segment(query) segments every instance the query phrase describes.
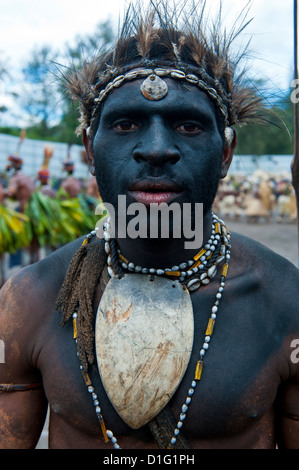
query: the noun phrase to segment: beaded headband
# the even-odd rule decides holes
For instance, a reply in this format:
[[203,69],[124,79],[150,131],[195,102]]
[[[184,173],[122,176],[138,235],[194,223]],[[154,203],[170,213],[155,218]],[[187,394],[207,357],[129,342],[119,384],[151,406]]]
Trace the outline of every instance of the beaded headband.
[[[210,98],[214,101],[224,118],[225,126],[229,126],[228,106],[232,106],[231,99],[224,91],[219,82],[215,82],[218,87],[218,91],[214,88],[210,87],[205,81],[192,74],[186,74],[184,71],[170,68],[161,68],[152,69],[142,68],[127,72],[126,74],[117,76],[110,82],[106,86],[98,95],[94,100],[94,106],[90,122],[90,126],[87,130],[88,135],[91,136],[91,129],[97,114],[99,107],[107,97],[111,91],[121,86],[126,82],[135,80],[141,78],[145,78],[140,88],[143,95],[150,100],[161,100],[167,93],[167,85],[160,77],[182,80],[196,86],[203,91],[207,93]],[[96,93],[99,83],[93,87],[93,92]]]

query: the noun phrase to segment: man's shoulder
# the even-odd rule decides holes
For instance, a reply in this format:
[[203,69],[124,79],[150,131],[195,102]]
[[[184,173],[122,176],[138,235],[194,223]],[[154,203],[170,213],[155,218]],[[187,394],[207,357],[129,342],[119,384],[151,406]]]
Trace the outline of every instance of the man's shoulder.
[[242,274],[251,278],[253,285],[258,286],[263,294],[265,301],[271,303],[274,312],[282,312],[286,318],[289,314],[296,317],[299,325],[299,269],[292,263],[284,257],[280,255],[258,242],[245,236],[233,233],[232,236],[232,246],[233,260],[236,266],[240,262]]
[[21,309],[25,310],[36,309],[43,304],[46,305],[53,304],[58,294],[73,256],[82,243],[84,237],[82,237],[60,248],[50,255],[38,262],[23,268],[8,280],[0,292],[0,303],[14,305]]
[[[243,253],[247,257],[256,259],[257,258],[261,259],[264,262],[277,265],[280,265],[286,269],[291,269],[298,270],[294,264],[293,264],[284,257],[274,251],[258,241],[244,235],[234,232],[232,234],[232,252],[235,247],[239,254]],[[266,267],[269,265],[267,263]]]

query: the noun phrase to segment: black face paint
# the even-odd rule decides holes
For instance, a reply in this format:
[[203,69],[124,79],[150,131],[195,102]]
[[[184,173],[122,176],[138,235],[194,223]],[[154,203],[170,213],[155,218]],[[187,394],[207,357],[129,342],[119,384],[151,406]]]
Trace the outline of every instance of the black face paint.
[[141,81],[137,80],[126,84],[111,93],[103,104],[98,127],[93,143],[96,176],[101,196],[104,202],[108,202],[117,208],[118,195],[127,195],[127,204],[134,202],[154,202],[203,203],[204,214],[210,210],[218,187],[223,151],[223,141],[218,129],[214,106],[206,94],[193,86],[184,87],[174,80],[167,79],[168,93],[164,98],[158,101],[150,101],[144,98],[140,90]]

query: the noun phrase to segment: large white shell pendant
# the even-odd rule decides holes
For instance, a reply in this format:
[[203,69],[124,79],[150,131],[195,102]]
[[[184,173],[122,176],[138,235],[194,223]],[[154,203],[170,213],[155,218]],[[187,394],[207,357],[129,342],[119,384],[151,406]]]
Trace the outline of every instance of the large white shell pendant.
[[154,74],[152,74],[144,80],[140,87],[141,92],[146,99],[151,100],[157,101],[160,100],[166,96],[168,92],[168,87],[165,81],[158,76]]
[[99,305],[96,320],[96,352],[99,371],[106,392],[112,404],[120,416],[131,428],[136,429],[144,425],[155,417],[164,407],[173,395],[180,383],[188,365],[193,344],[194,326],[192,305],[189,293],[180,283],[156,276],[151,282],[150,276],[137,274],[128,274],[119,279],[113,276],[107,285]]

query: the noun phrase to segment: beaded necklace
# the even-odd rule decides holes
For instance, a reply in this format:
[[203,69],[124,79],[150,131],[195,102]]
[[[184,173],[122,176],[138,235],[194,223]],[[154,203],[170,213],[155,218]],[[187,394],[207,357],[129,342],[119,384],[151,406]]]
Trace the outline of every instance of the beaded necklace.
[[[186,284],[189,291],[197,290],[200,286],[208,284],[217,272],[217,266],[225,260],[220,279],[220,283],[206,328],[204,342],[200,351],[195,370],[194,377],[188,390],[186,399],[181,408],[181,412],[167,449],[173,449],[180,433],[194,394],[197,384],[202,379],[203,365],[203,360],[208,350],[224,288],[229,265],[231,248],[230,239],[230,234],[223,221],[213,214],[212,232],[207,244],[197,253],[193,259],[181,264],[170,269],[149,269],[136,266],[128,261],[118,250],[119,265],[125,270],[139,273],[173,277]],[[112,431],[107,429],[104,420],[98,398],[89,375],[80,363],[80,369],[87,389],[91,396],[95,409],[96,415],[100,424],[105,443],[111,441],[115,449],[121,449]],[[109,220],[104,228],[105,250],[108,256],[107,261],[108,272],[111,277],[115,275],[119,268],[113,265],[113,258],[111,255],[111,247],[109,231]],[[73,336],[76,343],[77,338],[77,308],[73,314]],[[88,244],[97,231],[92,231],[85,239],[83,244]],[[186,271],[187,267],[191,268]]]

